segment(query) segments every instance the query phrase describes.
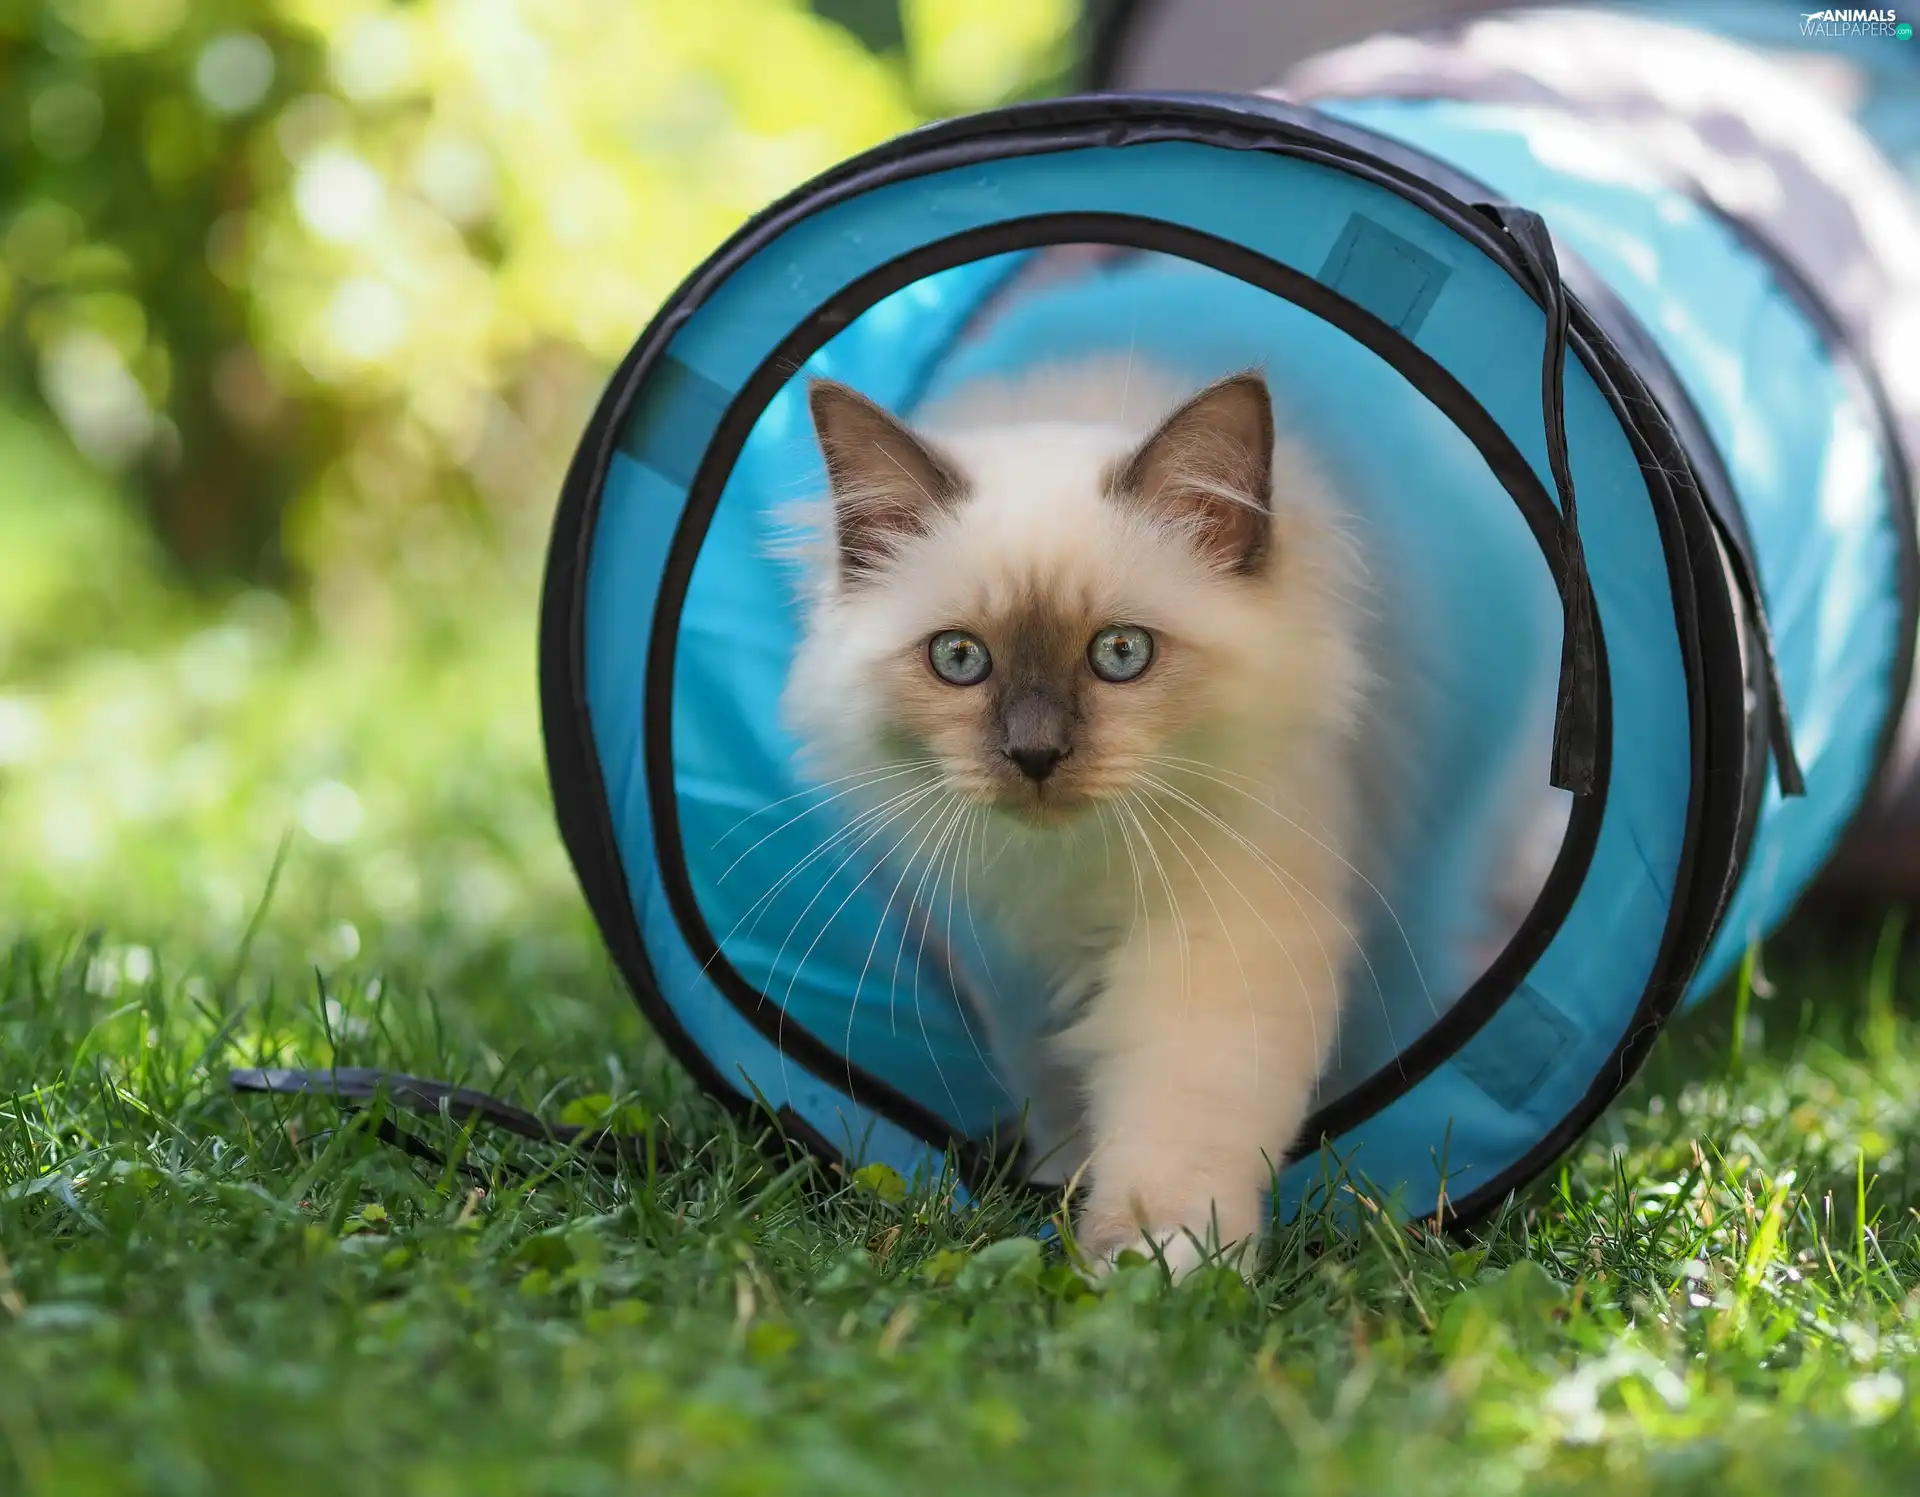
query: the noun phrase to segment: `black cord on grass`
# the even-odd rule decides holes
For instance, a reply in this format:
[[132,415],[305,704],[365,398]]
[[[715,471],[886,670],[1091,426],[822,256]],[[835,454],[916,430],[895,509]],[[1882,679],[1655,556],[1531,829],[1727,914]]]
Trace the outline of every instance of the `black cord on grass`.
[[[554,1123],[479,1091],[421,1077],[363,1067],[308,1070],[266,1067],[235,1069],[228,1074],[229,1089],[235,1093],[323,1096],[356,1113],[383,1100],[396,1108],[422,1116],[445,1117],[464,1123],[484,1123],[521,1137],[573,1149],[584,1160],[607,1173],[616,1173],[622,1161],[669,1170],[676,1168],[670,1148],[656,1136],[621,1135],[607,1129]],[[449,1162],[446,1156],[422,1139],[382,1117],[374,1125],[374,1135],[384,1142],[445,1171]],[[463,1162],[457,1167],[476,1179],[479,1174]]]

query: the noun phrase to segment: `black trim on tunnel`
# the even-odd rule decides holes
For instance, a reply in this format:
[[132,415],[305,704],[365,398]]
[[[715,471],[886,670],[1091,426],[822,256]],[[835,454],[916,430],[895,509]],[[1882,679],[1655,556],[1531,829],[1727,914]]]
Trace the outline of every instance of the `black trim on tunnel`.
[[1875,750],[1875,769],[1846,825],[1840,830],[1820,872],[1806,882],[1809,890],[1817,884],[1861,814],[1880,802],[1893,768],[1893,753],[1914,686],[1916,653],[1920,646],[1920,509],[1916,503],[1913,471],[1889,397],[1872,355],[1862,347],[1794,260],[1744,221],[1695,187],[1687,195],[1747,251],[1767,265],[1782,292],[1815,329],[1842,379],[1870,413],[1885,476],[1898,548],[1896,582],[1900,611],[1887,714]]
[[[1665,933],[1642,997],[1612,1054],[1579,1102],[1519,1160],[1488,1183],[1447,1199],[1445,1222],[1452,1227],[1469,1227],[1558,1158],[1595,1120],[1639,1069],[1707,953],[1750,846],[1762,798],[1774,672],[1742,658],[1735,605],[1764,620],[1764,600],[1756,586],[1731,586],[1720,558],[1745,536],[1744,517],[1729,483],[1719,512],[1711,485],[1726,467],[1677,376],[1632,312],[1577,255],[1563,247],[1559,253],[1575,311],[1569,346],[1594,379],[1634,449],[1665,544],[1678,640],[1687,674],[1694,760],[1686,827]],[[1475,203],[1498,198],[1488,185],[1399,141],[1368,135],[1383,164],[1400,173],[1424,173],[1445,190]],[[1307,116],[1313,111],[1260,99],[1259,107]],[[1659,397],[1676,391],[1683,400],[1671,415]],[[1329,120],[1335,134],[1357,128]]]
[[1746,791],[1753,777],[1764,774],[1765,761],[1745,751],[1766,741],[1751,733],[1734,609],[1740,594],[1728,584],[1719,531],[1688,469],[1671,466],[1688,458],[1662,414],[1658,426],[1632,425],[1629,412],[1660,411],[1632,366],[1609,345],[1595,351],[1590,370],[1626,430],[1652,491],[1683,479],[1683,494],[1695,502],[1654,505],[1655,516],[1689,565],[1687,574],[1673,574],[1676,620],[1699,660],[1720,662],[1721,688],[1693,696],[1694,796],[1700,814],[1690,817],[1674,882],[1673,903],[1653,977],[1608,1064],[1598,1072],[1579,1102],[1520,1159],[1484,1185],[1466,1191],[1449,1208],[1448,1226],[1470,1226],[1563,1154],[1606,1108],[1637,1070],[1681,1000],[1717,929],[1747,835],[1741,824],[1754,800]]
[[[1008,157],[1173,140],[1268,152],[1317,162],[1385,188],[1416,204],[1484,253],[1527,290],[1510,247],[1468,204],[1492,196],[1451,167],[1363,130],[1270,100],[1125,96],[1048,101],[927,127],[845,164],[774,205],[746,226],[669,301],[622,364],[594,416],[563,491],[543,601],[542,694],[549,759],[561,829],[592,906],[636,999],[669,1045],[711,1091],[743,1107],[743,1094],[693,1045],[657,986],[639,933],[592,744],[584,687],[585,574],[601,487],[636,397],[672,335],[736,268],[793,224],[838,201],[902,178]],[[1694,768],[1686,812],[1686,840],[1667,928],[1646,989],[1605,1072],[1559,1132],[1583,1127],[1631,1071],[1703,955],[1734,843],[1710,808],[1744,800],[1744,735],[1706,737],[1706,700],[1742,702],[1738,652],[1718,639],[1703,653],[1693,567],[1706,547],[1686,540],[1709,523],[1695,487],[1655,483],[1658,459],[1642,458],[1663,539],[1692,721]],[[970,1176],[982,1165],[981,1155],[925,1109],[881,1083],[846,1094],[936,1145],[949,1144]],[[1597,379],[1601,351],[1620,367],[1617,353],[1575,298],[1570,348]],[[647,678],[650,706],[671,678],[671,652],[657,632]],[[667,738],[649,712],[649,789],[656,807],[672,798],[651,748]],[[794,1056],[829,1085],[841,1088],[847,1061],[822,1047],[812,1061]],[[1613,392],[1609,397],[1637,452],[1647,449],[1637,427],[1647,411],[1629,409]],[[745,391],[727,412],[740,439],[780,379],[744,414]],[[1537,904],[1510,951],[1539,939],[1542,908]],[[1706,911],[1694,893],[1695,871],[1709,872],[1715,897]],[[1428,358],[1393,331],[1375,324],[1403,357]],[[1714,575],[1707,596],[1729,611],[1725,574]],[[674,552],[691,566],[684,530],[695,505],[691,493]],[[821,327],[818,312],[796,335],[814,329],[813,347],[844,325]],[[1338,1102],[1313,1124],[1351,1128]],[[1393,1091],[1397,1096],[1421,1077],[1396,1065]],[[678,617],[662,594],[658,621],[671,626]],[[1484,1023],[1506,995],[1489,990]],[[1518,1169],[1501,1175],[1502,1189],[1520,1182]],[[1543,538],[1550,561],[1558,555],[1550,529]],[[1534,474],[1522,463],[1528,484],[1545,498]],[[1455,1049],[1472,1036],[1463,1017]],[[1464,998],[1451,1012],[1472,1016]]]
[[[1708,532],[1691,541],[1697,552],[1725,550],[1736,584],[1734,595],[1748,629],[1749,657],[1743,697],[1749,704],[1744,775],[1733,779],[1730,729],[1722,728],[1717,739],[1730,747],[1710,755],[1706,769],[1713,789],[1740,796],[1731,861],[1718,888],[1675,890],[1713,911],[1691,965],[1703,960],[1748,859],[1764,798],[1766,757],[1786,725],[1785,704],[1773,700],[1780,687],[1764,593],[1740,503],[1723,457],[1687,389],[1655,340],[1613,289],[1574,254],[1561,250],[1563,278],[1596,331],[1637,418],[1656,415],[1664,453],[1646,475],[1651,486],[1681,476],[1713,520]],[[1886,716],[1875,752],[1875,770],[1847,824],[1850,828],[1883,793],[1908,701],[1915,688],[1916,645],[1920,645],[1920,509],[1913,470],[1876,367],[1795,262],[1751,226],[1716,203],[1697,185],[1683,180],[1672,184],[1772,271],[1780,288],[1820,335],[1837,367],[1867,408],[1885,468],[1898,552],[1895,578],[1901,611]],[[1632,1076],[1691,980],[1691,966],[1669,1003],[1645,1005],[1605,1073],[1577,1108],[1537,1148],[1492,1183],[1449,1205],[1449,1221],[1469,1223],[1540,1171],[1584,1131]],[[1486,184],[1391,137],[1378,137],[1372,145],[1383,160],[1403,172],[1422,172],[1460,197],[1497,197]],[[1724,590],[1695,554],[1705,598]],[[1629,418],[1617,387],[1608,396],[1625,426]],[[1846,838],[1845,827],[1836,837],[1829,864]],[[1294,113],[1313,114],[1309,106],[1280,106]],[[1356,128],[1328,117],[1335,132]],[[1726,632],[1716,629],[1716,652]]]

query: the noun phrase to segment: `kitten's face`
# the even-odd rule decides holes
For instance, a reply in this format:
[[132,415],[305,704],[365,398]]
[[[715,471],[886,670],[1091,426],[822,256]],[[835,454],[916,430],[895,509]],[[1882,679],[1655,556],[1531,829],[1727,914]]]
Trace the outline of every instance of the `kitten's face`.
[[[1239,376],[1204,390],[1137,447],[1096,426],[1059,424],[1004,427],[952,435],[936,446],[845,388],[817,382],[810,395],[833,489],[839,571],[834,599],[807,648],[834,651],[844,702],[814,702],[807,715],[841,740],[841,760],[934,760],[946,785],[970,799],[1043,824],[1150,784],[1156,757],[1190,751],[1261,647],[1258,598],[1271,562],[1271,409],[1258,376]],[[831,671],[815,690],[833,691]]]
[[1005,587],[976,588],[971,605],[956,604],[952,627],[902,641],[882,678],[889,726],[909,748],[923,748],[938,760],[948,785],[978,800],[1042,821],[1131,788],[1194,714],[1197,658],[1191,645],[1163,627],[1148,596],[1130,602],[1124,589],[1079,589],[1069,579],[1028,577]]

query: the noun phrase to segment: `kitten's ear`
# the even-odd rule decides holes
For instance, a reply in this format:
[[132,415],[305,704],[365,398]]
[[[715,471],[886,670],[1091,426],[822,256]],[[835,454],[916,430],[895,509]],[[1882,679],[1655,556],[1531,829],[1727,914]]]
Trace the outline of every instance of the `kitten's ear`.
[[844,384],[816,378],[807,387],[811,415],[832,488],[842,575],[852,580],[868,574],[884,563],[902,538],[927,533],[936,514],[965,495],[965,482],[953,464],[888,412]]
[[1238,573],[1254,573],[1264,564],[1270,547],[1272,467],[1275,436],[1271,401],[1264,376],[1251,370],[1215,382],[1178,408],[1113,474],[1109,486],[1115,498],[1187,528],[1202,555]]

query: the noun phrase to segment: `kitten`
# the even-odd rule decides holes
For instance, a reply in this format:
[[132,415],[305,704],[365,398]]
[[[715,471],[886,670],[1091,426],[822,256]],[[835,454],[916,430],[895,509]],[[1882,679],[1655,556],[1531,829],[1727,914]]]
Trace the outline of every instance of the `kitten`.
[[[1262,1234],[1271,1175],[1299,1131],[1334,1037],[1355,934],[1362,786],[1358,742],[1374,684],[1359,614],[1360,570],[1310,462],[1277,432],[1264,377],[1238,373],[1192,395],[1141,369],[1093,362],[971,388],[907,425],[845,386],[814,380],[809,405],[830,482],[831,521],[817,525],[805,629],[784,700],[788,720],[822,779],[918,761],[931,767],[885,783],[889,795],[917,785],[983,824],[951,842],[972,914],[1044,989],[989,1001],[989,1046],[1011,1092],[1028,1100],[1028,1143],[1060,1179],[1080,1175],[1088,1188],[1076,1240],[1095,1261],[1158,1247],[1178,1272],[1218,1249],[1244,1264]],[[1164,415],[1155,423],[1127,419],[1143,407]]]

